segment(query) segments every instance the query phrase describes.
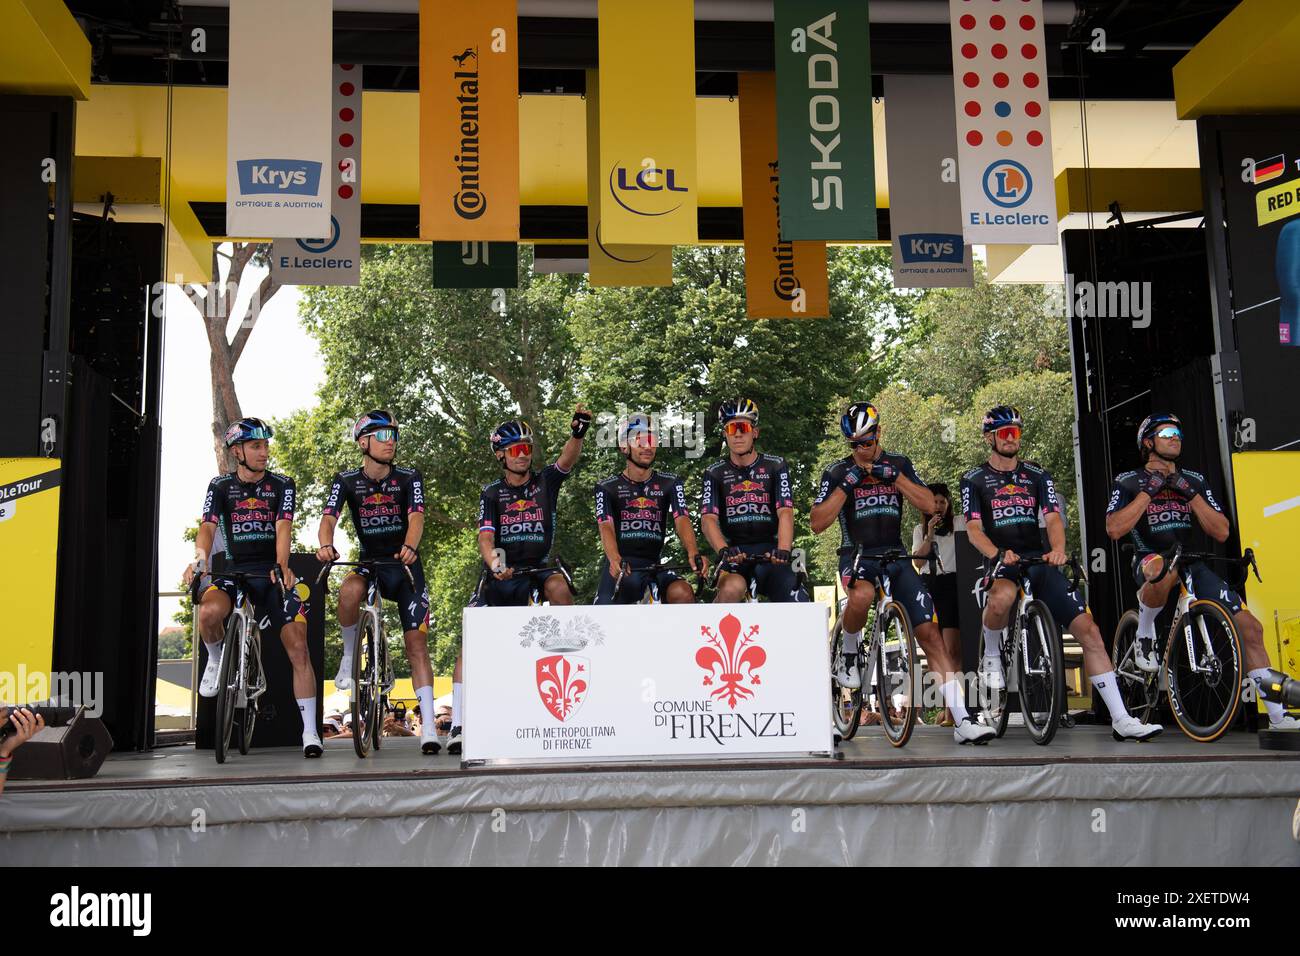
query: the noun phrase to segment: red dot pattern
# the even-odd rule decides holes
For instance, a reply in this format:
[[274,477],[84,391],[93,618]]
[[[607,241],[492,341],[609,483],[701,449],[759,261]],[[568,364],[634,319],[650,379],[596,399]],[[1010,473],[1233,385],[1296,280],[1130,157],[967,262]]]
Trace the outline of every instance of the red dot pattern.
[[353,193],[353,187],[349,184],[343,184],[339,186],[338,193],[339,197],[343,199],[348,199],[352,197]]
[[[339,107],[338,120],[345,125],[357,122],[357,110],[352,106]],[[338,145],[343,148],[351,148],[356,142],[356,137],[353,131],[343,130],[338,134]],[[355,191],[354,185],[347,183],[339,183],[336,191],[338,198],[345,200],[351,199]],[[349,81],[339,83],[338,92],[342,97],[351,97],[359,93],[356,85]],[[340,71],[349,72],[353,70],[353,64],[339,64]],[[349,164],[346,160],[339,160],[338,165],[341,174]]]
[[982,108],[979,102],[974,100],[971,100],[966,103],[964,108],[967,115],[973,117],[979,116],[982,112]]
[[[1011,10],[991,14],[985,21],[980,8],[988,9],[988,5],[966,0],[972,12],[962,13],[954,22],[955,46],[966,68],[960,72],[962,86],[970,92],[959,100],[966,117],[990,125],[965,131],[964,141],[973,147],[998,142],[1007,147],[1021,134],[1030,147],[1041,147],[1047,142],[1046,127],[1017,131],[1016,137],[1001,125],[1009,120],[995,118],[991,110],[994,100],[1009,99],[1014,111],[1023,108],[1025,117],[1036,121],[1045,113],[1045,99],[1028,99],[1029,93],[1045,86],[1040,35],[1041,25],[1036,15],[1028,13],[1016,14]],[[979,91],[988,82],[1000,92],[983,102]],[[1000,7],[1002,0],[990,0]],[[965,125],[979,125],[968,121]],[[999,61],[1008,61],[1004,67]]]
[[349,82],[345,82],[340,85],[339,92],[344,96],[351,96],[355,92],[355,88],[353,84]]
[[976,130],[972,130],[967,133],[966,140],[972,146],[980,146],[983,140],[982,134]]
[[978,49],[974,43],[967,43],[962,46],[961,51],[963,57],[967,59],[974,59],[978,54]]
[[1029,145],[1037,147],[1042,145],[1044,141],[1042,133],[1037,130],[1032,130],[1027,134],[1026,139]]

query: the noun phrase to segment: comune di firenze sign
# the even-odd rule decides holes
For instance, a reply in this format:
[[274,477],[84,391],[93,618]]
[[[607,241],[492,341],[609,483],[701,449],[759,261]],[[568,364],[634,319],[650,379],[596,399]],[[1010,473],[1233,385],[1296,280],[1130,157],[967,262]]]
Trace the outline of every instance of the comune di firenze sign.
[[537,762],[714,756],[718,758],[831,752],[833,744],[828,702],[827,609],[821,604],[696,605],[488,608],[466,608],[463,617],[466,725],[464,760],[468,762]]

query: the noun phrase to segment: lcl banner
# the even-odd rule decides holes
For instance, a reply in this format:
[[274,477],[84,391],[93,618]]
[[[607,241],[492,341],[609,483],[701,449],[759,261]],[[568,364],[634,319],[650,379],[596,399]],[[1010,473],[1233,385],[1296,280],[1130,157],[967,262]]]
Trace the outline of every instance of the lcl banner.
[[601,193],[603,178],[600,171],[600,98],[597,71],[589,69],[586,73],[587,166],[588,281],[591,286],[602,287],[668,286],[672,283],[672,246],[656,245],[613,245],[605,242],[600,217]]
[[600,240],[608,245],[657,245],[690,244],[697,240],[698,181],[697,170],[693,0],[600,0],[598,9],[599,69]]
[[1022,0],[1014,5],[993,0],[949,0],[963,228],[967,243],[1016,244],[1056,244],[1058,240],[1045,56],[1042,0]]
[[276,239],[272,245],[271,267],[280,283],[291,285],[356,285],[360,284],[361,222],[360,168],[362,117],[362,67],[348,64],[334,66],[332,89],[332,161],[329,168],[329,179],[332,192],[331,229],[327,239]]
[[893,283],[898,288],[971,287],[973,283],[971,251],[963,236],[961,198],[955,162],[957,144],[952,115],[952,82],[944,75],[889,75],[884,81]]
[[516,0],[420,0],[420,235],[421,239],[467,241],[517,241],[519,237],[519,126],[517,24]]
[[439,289],[473,289],[518,288],[518,245],[513,243],[459,242],[434,242],[432,246],[432,273],[433,287]]
[[783,239],[860,241],[878,238],[874,173],[868,0],[775,0],[776,114],[782,173],[781,220]]
[[463,614],[466,727],[464,759],[468,762],[500,761],[537,762],[688,756],[726,758],[760,755],[830,753],[833,745],[826,705],[830,662],[825,652],[828,610],[823,604],[760,604],[573,607],[467,608]]
[[332,0],[282,0],[270,5],[260,0],[231,0],[229,15],[230,52],[229,56],[226,203],[226,232],[234,238],[328,238],[331,233],[331,179],[325,167],[330,161],[330,82],[332,67]]
[[824,242],[782,240],[780,202],[782,182],[777,156],[776,83],[771,73],[740,73],[738,79],[747,316],[754,318],[829,317],[829,308],[826,246]]

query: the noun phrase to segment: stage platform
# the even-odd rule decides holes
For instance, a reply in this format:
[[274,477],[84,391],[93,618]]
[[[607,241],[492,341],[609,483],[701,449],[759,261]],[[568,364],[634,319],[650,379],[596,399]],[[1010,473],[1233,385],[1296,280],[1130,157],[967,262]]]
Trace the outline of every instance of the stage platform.
[[458,757],[421,755],[415,738],[393,738],[367,760],[356,759],[349,740],[327,741],[323,759],[307,761],[295,750],[256,751],[218,766],[210,753],[183,746],[111,757],[90,781],[13,781],[0,798],[0,857],[7,865],[544,864],[731,865],[735,864],[1300,865],[1300,845],[1291,838],[1291,817],[1300,793],[1300,754],[1261,750],[1254,735],[1238,732],[1210,745],[1195,744],[1174,730],[1147,744],[1116,744],[1106,726],[1063,729],[1050,747],[1038,747],[1016,728],[986,748],[957,747],[949,730],[919,726],[907,747],[897,751],[871,726],[841,748],[844,760],[817,757],[763,761],[461,768]]

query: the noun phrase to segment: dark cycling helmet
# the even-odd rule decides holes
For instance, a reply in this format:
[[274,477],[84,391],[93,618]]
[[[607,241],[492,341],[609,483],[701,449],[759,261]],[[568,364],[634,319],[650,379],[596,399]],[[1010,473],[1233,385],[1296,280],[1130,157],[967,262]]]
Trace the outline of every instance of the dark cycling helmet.
[[840,424],[841,430],[846,439],[855,441],[867,438],[878,430],[880,422],[880,416],[876,407],[869,402],[858,402],[851,405],[842,417]]
[[1016,407],[1008,405],[999,405],[989,410],[984,417],[982,425],[982,430],[985,435],[998,429],[1011,426],[1022,427],[1023,425],[1021,414]]
[[718,415],[720,425],[724,426],[730,421],[743,418],[756,426],[758,419],[758,406],[752,399],[744,398],[724,401],[720,407]]
[[533,432],[530,425],[525,420],[512,420],[503,423],[494,430],[490,437],[490,444],[494,453],[504,451],[512,445],[525,442],[531,443],[533,439]]
[[225,434],[224,442],[227,448],[249,441],[263,439],[271,439],[273,435],[273,429],[259,418],[245,417],[231,424]]
[[391,428],[400,435],[397,421],[390,412],[382,410],[373,410],[366,413],[355,422],[352,429],[353,440],[358,440],[362,437],[384,428]]
[[643,433],[654,434],[648,414],[637,412],[629,415],[619,426],[617,437],[618,448],[627,448],[629,438],[632,434]]
[[1137,436],[1137,445],[1140,453],[1146,450],[1144,444],[1145,439],[1152,438],[1160,427],[1171,424],[1181,429],[1181,421],[1176,415],[1166,412],[1158,412],[1147,416],[1138,427]]

